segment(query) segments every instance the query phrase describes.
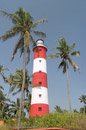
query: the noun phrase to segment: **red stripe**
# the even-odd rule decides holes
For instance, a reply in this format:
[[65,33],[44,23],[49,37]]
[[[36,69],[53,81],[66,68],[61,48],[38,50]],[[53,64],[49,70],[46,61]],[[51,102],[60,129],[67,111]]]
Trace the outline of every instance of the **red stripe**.
[[46,48],[42,46],[38,46],[37,48],[34,48],[33,52],[34,50],[34,59],[37,58],[46,58],[46,53],[47,49]]
[[43,72],[39,73],[41,72],[37,72],[33,73],[33,78],[32,83],[35,87],[38,86],[42,86],[47,88],[47,74]]
[[50,113],[49,112],[49,105],[47,104],[32,104],[30,110],[30,116],[40,116],[46,114]]

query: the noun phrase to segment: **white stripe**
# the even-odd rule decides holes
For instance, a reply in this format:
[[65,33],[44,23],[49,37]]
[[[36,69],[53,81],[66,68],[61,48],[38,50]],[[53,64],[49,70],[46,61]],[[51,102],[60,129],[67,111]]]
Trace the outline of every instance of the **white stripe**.
[[32,95],[31,104],[36,104],[41,103],[48,104],[48,89],[44,87],[35,87],[33,88],[32,89]]
[[41,70],[43,72],[47,73],[46,62],[47,61],[43,58],[36,58],[35,60],[34,58],[33,65],[33,73],[38,72]]

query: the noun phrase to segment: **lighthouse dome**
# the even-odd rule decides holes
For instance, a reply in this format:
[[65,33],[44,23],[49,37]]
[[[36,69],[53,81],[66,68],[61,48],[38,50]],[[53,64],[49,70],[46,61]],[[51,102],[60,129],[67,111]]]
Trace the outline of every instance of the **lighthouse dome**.
[[42,39],[38,39],[36,42],[37,46],[42,46],[46,48],[47,48],[45,45],[43,40]]
[[44,41],[42,39],[38,39],[36,42],[36,44],[44,44]]

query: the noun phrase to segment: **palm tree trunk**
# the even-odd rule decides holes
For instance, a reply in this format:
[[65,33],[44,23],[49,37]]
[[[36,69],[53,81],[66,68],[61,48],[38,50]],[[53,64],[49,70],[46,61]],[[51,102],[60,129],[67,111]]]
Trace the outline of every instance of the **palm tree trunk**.
[[85,104],[84,106],[84,116],[85,114]]
[[23,103],[22,110],[22,114],[24,117],[24,108],[25,96],[25,91],[24,89],[23,97],[23,101],[22,105]]
[[[24,93],[24,85],[25,85],[25,66],[26,66],[26,61],[25,58],[26,58],[26,48],[24,44],[24,59],[23,59],[23,83],[22,83],[22,91],[21,90],[20,109],[19,109],[18,130],[20,130],[20,122],[21,122],[21,112],[22,112],[23,94]],[[25,43],[24,43],[25,44]]]
[[69,88],[69,84],[68,73],[67,62],[66,63],[66,72],[67,80],[67,84],[68,96],[69,105],[69,109],[70,113],[72,112],[71,105],[70,95]]

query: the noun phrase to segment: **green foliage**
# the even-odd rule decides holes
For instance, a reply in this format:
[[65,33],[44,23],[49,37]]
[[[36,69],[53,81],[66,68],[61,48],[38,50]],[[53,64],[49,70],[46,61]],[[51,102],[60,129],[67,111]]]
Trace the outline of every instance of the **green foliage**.
[[[55,112],[53,113],[47,114],[42,116],[34,117],[30,117],[29,119],[25,118],[24,117],[21,121],[21,127],[26,128],[43,128],[54,127],[63,128],[67,128],[71,130],[85,130],[86,128],[86,115],[85,115],[78,113],[70,113],[66,112],[58,113],[60,112]],[[6,125],[10,127],[15,127],[13,126],[17,127],[17,122],[16,118],[15,120],[10,119],[12,120],[7,120],[4,122],[8,124]]]
[[66,65],[68,69],[69,63],[73,68],[75,72],[77,68],[79,71],[79,67],[75,64],[76,63],[72,61],[71,56],[80,56],[80,52],[78,51],[74,51],[75,45],[75,43],[73,43],[73,44],[69,46],[66,41],[64,37],[63,37],[61,38],[59,39],[61,40],[56,40],[59,44],[59,46],[57,46],[54,48],[57,52],[54,54],[46,56],[49,58],[55,58],[53,57],[58,58],[60,57],[61,59],[61,61],[59,65],[58,64],[58,69],[62,68],[63,73],[66,73]]
[[82,97],[81,95],[79,99],[82,104],[82,101],[85,105],[86,103],[86,95],[82,95]]
[[2,126],[1,124],[0,129],[1,130],[14,130],[5,126]]

